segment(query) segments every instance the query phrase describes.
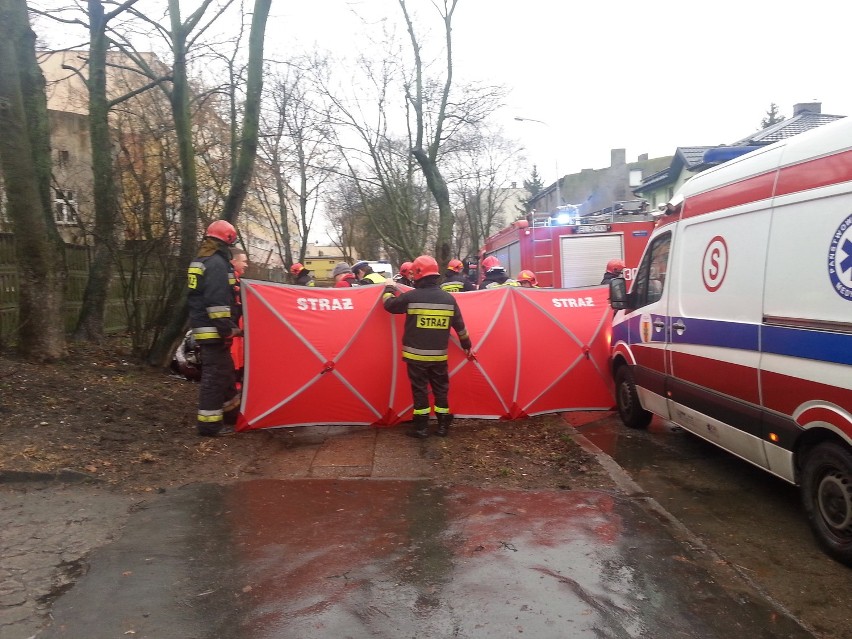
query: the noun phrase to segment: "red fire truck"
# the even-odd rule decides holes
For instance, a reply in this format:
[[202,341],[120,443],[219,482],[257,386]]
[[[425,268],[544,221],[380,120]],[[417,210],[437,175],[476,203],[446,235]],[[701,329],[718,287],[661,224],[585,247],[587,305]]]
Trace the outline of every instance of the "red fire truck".
[[624,277],[630,281],[634,276],[647,241],[655,225],[655,218],[650,214],[646,201],[615,202],[612,207],[587,215],[581,215],[577,206],[562,206],[554,213],[532,213],[486,239],[485,246],[479,257],[496,256],[511,277],[516,277],[521,270],[532,270],[536,275],[539,286],[562,288],[598,285],[606,270],[607,262],[616,257],[625,262]]

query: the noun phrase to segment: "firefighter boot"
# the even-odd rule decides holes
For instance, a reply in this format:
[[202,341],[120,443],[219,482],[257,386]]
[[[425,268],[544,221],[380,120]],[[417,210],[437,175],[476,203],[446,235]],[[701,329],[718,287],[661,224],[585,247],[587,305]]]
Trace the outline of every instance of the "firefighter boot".
[[413,425],[406,433],[408,436],[421,439],[424,439],[428,437],[428,427],[429,415],[413,415]]
[[444,437],[448,436],[450,427],[453,421],[453,414],[437,414],[438,424],[438,428],[436,432],[436,436]]

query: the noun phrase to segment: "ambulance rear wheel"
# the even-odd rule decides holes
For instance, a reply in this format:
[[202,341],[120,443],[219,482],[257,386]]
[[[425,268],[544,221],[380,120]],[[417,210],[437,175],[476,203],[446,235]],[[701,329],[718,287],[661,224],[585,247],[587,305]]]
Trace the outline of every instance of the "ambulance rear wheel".
[[847,565],[852,565],[852,452],[845,446],[832,442],[823,442],[809,451],[804,461],[802,473],[801,492],[804,507],[812,529],[819,543],[826,553],[836,560]]
[[615,377],[616,403],[619,415],[624,424],[630,428],[639,429],[647,427],[652,420],[653,414],[642,407],[639,400],[633,375],[628,365],[624,365],[618,368]]

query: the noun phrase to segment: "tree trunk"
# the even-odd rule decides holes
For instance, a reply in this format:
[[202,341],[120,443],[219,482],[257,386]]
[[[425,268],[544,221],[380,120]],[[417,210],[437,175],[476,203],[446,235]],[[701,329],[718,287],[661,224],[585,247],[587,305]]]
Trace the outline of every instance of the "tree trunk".
[[94,255],[90,269],[81,309],[73,339],[100,342],[104,336],[104,321],[106,304],[112,273],[112,265],[116,255],[115,236],[116,223],[118,214],[109,123],[109,106],[106,91],[106,61],[108,44],[105,32],[107,22],[101,0],[88,0],[90,44],[88,87],[90,136],[92,153],[94,215]]
[[51,361],[66,355],[63,310],[66,273],[64,262],[64,248],[53,219],[50,185],[50,144],[44,81],[35,56],[35,36],[29,25],[25,0],[0,0],[0,130],[0,156],[8,202],[8,213],[14,228],[19,281],[19,313],[18,344],[21,355],[36,361]]
[[186,51],[187,28],[181,23],[179,0],[169,0],[169,11],[171,19],[173,52],[174,57],[172,90],[170,97],[178,145],[181,171],[181,197],[180,210],[181,236],[179,258],[179,266],[169,292],[165,308],[170,317],[151,349],[147,359],[150,365],[167,366],[174,347],[185,331],[187,312],[186,287],[186,271],[196,252],[198,240],[197,230],[199,215],[198,191],[189,96],[189,84],[187,76]]
[[448,187],[435,162],[431,161],[423,149],[413,149],[412,153],[417,161],[426,179],[429,190],[435,199],[439,212],[439,216],[435,252],[435,258],[443,270],[452,257],[452,242],[453,216]]
[[263,84],[263,53],[265,28],[272,0],[255,0],[251,29],[249,39],[249,54],[246,89],[246,99],[242,123],[238,158],[222,217],[235,224],[244,201],[253,170],[257,151],[261,97]]
[[452,32],[452,17],[458,0],[445,0],[444,9],[441,13],[445,30],[446,62],[446,73],[439,106],[434,121],[434,129],[428,151],[424,150],[425,124],[425,113],[423,79],[423,65],[420,52],[420,45],[415,35],[414,27],[407,9],[405,0],[399,0],[407,25],[415,61],[415,78],[413,94],[410,90],[407,97],[415,113],[416,119],[415,136],[416,142],[411,152],[417,161],[427,181],[427,185],[438,207],[439,215],[435,255],[442,271],[452,257],[452,230],[454,221],[447,184],[438,168],[439,151],[443,137],[443,129],[453,79]]

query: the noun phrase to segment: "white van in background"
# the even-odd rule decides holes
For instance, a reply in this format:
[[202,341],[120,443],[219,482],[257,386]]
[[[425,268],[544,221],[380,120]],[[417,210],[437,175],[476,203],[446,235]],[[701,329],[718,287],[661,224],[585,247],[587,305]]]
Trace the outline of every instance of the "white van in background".
[[611,282],[611,303],[615,310],[612,340],[612,365],[619,416],[630,427],[645,427],[654,413],[801,488],[802,500],[816,538],[829,555],[852,566],[852,118],[847,118],[752,152],[691,178],[669,204],[668,215],[660,220],[648,244],[629,293],[623,278]]
[[390,263],[383,260],[377,261],[367,261],[368,265],[371,267],[373,272],[381,275],[386,278],[392,278],[394,274],[393,269]]

